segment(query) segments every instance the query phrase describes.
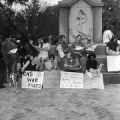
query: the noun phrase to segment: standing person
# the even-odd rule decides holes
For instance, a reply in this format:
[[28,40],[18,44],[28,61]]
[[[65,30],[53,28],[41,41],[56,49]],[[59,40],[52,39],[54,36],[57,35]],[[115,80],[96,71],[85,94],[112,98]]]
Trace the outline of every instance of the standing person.
[[52,35],[49,35],[48,38],[50,46],[49,57],[50,58],[52,58],[54,60],[56,52],[55,47],[55,45],[53,45],[53,40],[54,42]]
[[66,53],[68,49],[68,44],[66,38],[66,36],[64,35],[59,36],[61,37],[61,44],[64,52],[66,55]]
[[68,46],[65,35],[60,35],[58,44],[57,45],[56,49],[58,53],[58,55],[60,58],[60,62],[59,63],[60,69],[63,69],[65,61],[65,57],[68,47]]
[[0,88],[4,88],[5,86],[4,87],[5,77],[5,64],[2,53],[2,46],[0,42]]
[[8,72],[9,73],[16,73],[17,71],[17,67],[19,66],[20,62],[19,63],[19,58],[18,53],[17,55],[15,51],[14,53],[10,52],[12,50],[16,51],[17,49],[17,48],[16,44],[11,41],[11,38],[5,38],[7,39],[3,42],[2,47],[3,58],[4,58]]
[[25,57],[27,55],[27,51],[24,46],[21,42],[21,40],[17,40],[16,42],[17,48],[18,49],[17,52],[19,56],[20,60],[20,62],[21,68],[23,66]]

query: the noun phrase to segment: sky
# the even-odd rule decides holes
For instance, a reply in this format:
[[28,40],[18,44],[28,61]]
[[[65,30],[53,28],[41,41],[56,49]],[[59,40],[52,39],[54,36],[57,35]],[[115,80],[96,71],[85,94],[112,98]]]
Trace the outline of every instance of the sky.
[[[52,5],[57,4],[58,4],[58,1],[63,1],[61,0],[40,0],[42,1],[46,1]],[[20,5],[15,5],[17,4],[13,5],[13,9],[15,9],[17,11],[22,10],[20,9],[25,8]]]
[[62,1],[60,0],[46,0],[46,1],[51,3],[53,6],[53,4],[57,4],[59,2],[57,1]]

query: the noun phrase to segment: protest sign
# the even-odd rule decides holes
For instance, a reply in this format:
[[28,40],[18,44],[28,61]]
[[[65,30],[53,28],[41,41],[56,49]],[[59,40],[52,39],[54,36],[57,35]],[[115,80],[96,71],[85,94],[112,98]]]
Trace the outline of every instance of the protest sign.
[[88,73],[84,75],[84,89],[94,89],[92,88],[100,89],[104,89],[103,76],[103,74],[97,74],[91,77],[91,75],[90,77]]
[[61,72],[61,77],[60,88],[83,88],[83,73],[67,72]]
[[118,56],[107,56],[107,64],[108,72],[119,71],[120,71],[120,55],[116,55]]
[[37,89],[41,89],[42,87],[44,75],[44,72],[28,71],[25,71],[25,72],[22,77],[22,88],[26,88]]

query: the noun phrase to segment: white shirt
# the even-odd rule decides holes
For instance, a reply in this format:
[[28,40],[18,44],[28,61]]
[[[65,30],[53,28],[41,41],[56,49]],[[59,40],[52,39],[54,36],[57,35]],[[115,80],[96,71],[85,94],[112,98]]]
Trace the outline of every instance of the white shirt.
[[42,48],[46,50],[41,50],[39,56],[39,57],[43,57],[41,58],[46,59],[48,56],[48,52],[50,49],[50,44],[49,43],[45,43],[45,45],[44,43]]
[[59,44],[56,49],[58,50],[59,57],[62,58],[65,56],[64,51],[63,53],[63,49],[61,45],[62,44]]
[[106,43],[110,41],[113,36],[113,34],[111,30],[105,30],[103,34],[103,43]]

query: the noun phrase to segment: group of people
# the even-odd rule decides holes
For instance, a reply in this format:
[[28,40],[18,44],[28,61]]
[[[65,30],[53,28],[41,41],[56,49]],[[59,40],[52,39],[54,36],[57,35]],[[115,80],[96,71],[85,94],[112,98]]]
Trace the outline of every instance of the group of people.
[[[6,64],[0,64],[1,65],[0,67],[3,68],[2,66],[6,66],[8,74],[12,73],[16,73],[20,70],[23,71],[27,70],[28,71],[39,71],[56,69],[60,70],[76,72],[86,72],[82,70],[81,60],[83,50],[85,52],[87,57],[86,66],[86,71],[89,72],[97,71],[98,67],[98,62],[97,64],[96,56],[94,52],[86,52],[86,47],[87,49],[91,44],[90,40],[87,40],[87,44],[85,44],[83,39],[81,35],[76,36],[76,42],[73,44],[69,45],[67,41],[65,35],[60,35],[56,44],[52,45],[52,37],[51,35],[47,37],[43,36],[39,37],[35,42],[31,39],[27,42],[23,44],[22,44],[21,40],[17,40],[13,37],[6,38],[4,42],[1,45],[0,56],[1,54],[0,62]],[[103,34],[103,40],[106,45],[107,49],[106,50],[108,55],[113,54],[119,54],[120,42],[113,34],[109,31],[107,34],[107,32]],[[84,49],[77,50],[76,48],[80,46]],[[0,84],[2,88],[3,83],[2,81]],[[111,34],[113,35],[107,35],[109,34]]]

